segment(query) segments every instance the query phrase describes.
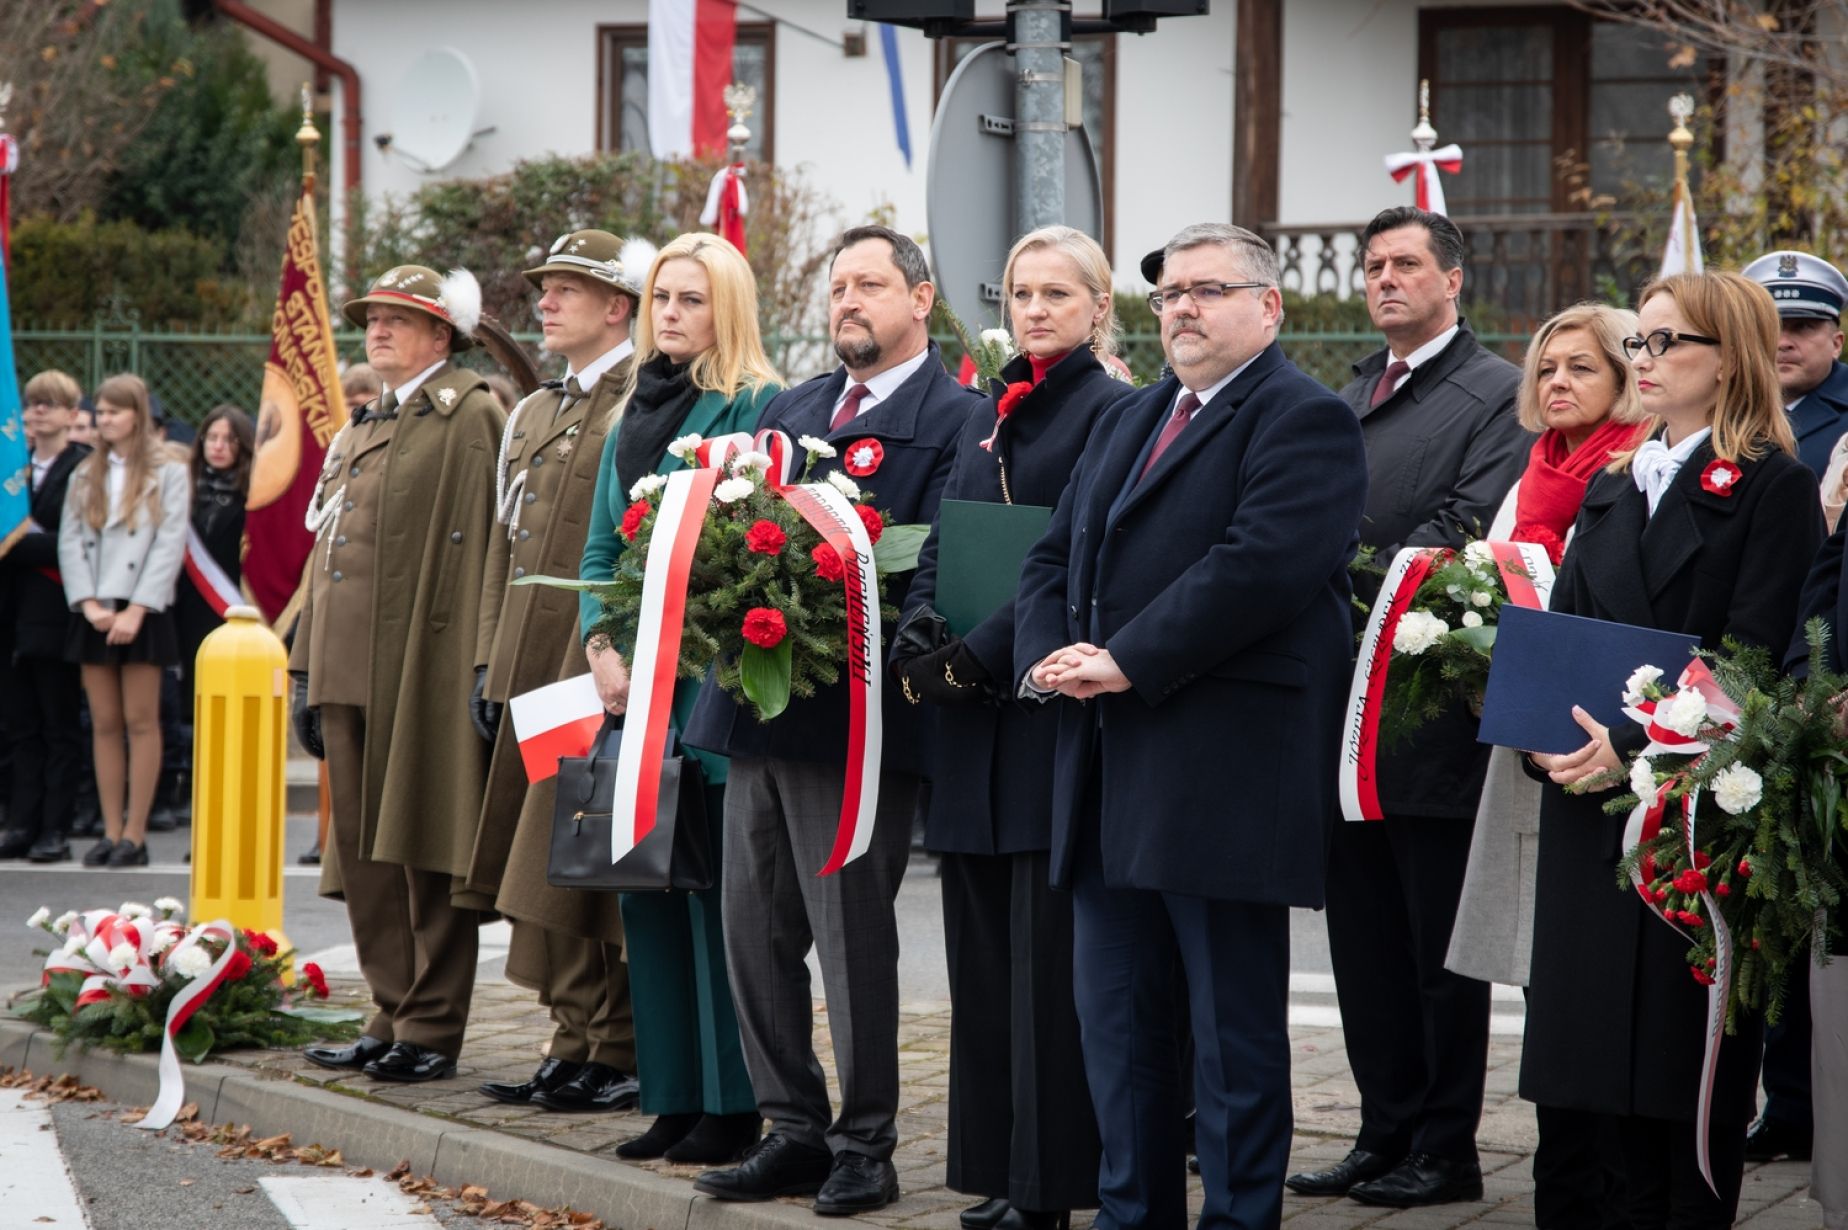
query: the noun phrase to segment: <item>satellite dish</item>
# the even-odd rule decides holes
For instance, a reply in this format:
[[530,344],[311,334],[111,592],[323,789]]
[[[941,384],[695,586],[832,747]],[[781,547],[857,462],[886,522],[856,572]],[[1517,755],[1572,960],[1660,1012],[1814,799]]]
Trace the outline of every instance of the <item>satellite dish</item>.
[[[1000,285],[1007,254],[1015,239],[1015,143],[1010,133],[1015,109],[1016,66],[1000,42],[983,45],[968,53],[947,80],[932,123],[927,172],[927,225],[937,290],[971,326],[1000,324]],[[1068,129],[1064,148],[1065,224],[1101,240],[1103,215],[1101,180],[1090,141],[1082,127]]]
[[381,148],[393,150],[423,171],[437,171],[449,166],[467,150],[477,133],[476,126],[480,97],[479,79],[475,68],[466,54],[452,47],[439,47],[428,51],[415,61],[393,88],[389,108],[393,131],[380,139]]

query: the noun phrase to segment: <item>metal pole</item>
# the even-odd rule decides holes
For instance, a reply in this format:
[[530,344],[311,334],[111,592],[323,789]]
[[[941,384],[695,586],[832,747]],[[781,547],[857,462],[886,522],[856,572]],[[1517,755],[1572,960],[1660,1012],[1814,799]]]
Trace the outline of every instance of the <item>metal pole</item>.
[[1015,42],[1011,46],[1017,66],[1015,134],[1015,220],[1017,234],[1066,221],[1064,151],[1067,129],[1065,121],[1064,58],[1070,44],[1062,38],[1070,0],[1009,0],[1008,10],[1014,19]]

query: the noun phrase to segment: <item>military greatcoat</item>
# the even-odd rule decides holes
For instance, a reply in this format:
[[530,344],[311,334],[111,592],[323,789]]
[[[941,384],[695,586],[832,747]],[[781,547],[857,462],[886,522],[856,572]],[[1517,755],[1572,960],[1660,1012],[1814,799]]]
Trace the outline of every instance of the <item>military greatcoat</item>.
[[[577,625],[578,599],[571,589],[508,583],[526,576],[575,578],[589,523],[600,457],[632,364],[627,358],[606,371],[584,398],[570,401],[560,389],[542,389],[519,404],[508,422],[500,463],[503,525],[490,542],[476,653],[477,667],[487,669],[483,696],[496,703],[559,680],[562,654],[567,678],[587,672]],[[509,716],[505,712],[494,748],[465,893],[456,903],[491,910],[503,879],[529,785]]]
[[[474,730],[469,714],[489,537],[495,532],[494,467],[505,415],[480,375],[449,363],[428,379],[389,417],[373,415],[345,427],[327,452],[316,502],[331,516],[316,543],[289,670],[308,673],[309,704],[362,705],[367,713],[360,848],[369,859],[462,878],[468,870],[487,771],[488,749]],[[325,862],[320,891],[326,896],[342,896],[337,859]]]

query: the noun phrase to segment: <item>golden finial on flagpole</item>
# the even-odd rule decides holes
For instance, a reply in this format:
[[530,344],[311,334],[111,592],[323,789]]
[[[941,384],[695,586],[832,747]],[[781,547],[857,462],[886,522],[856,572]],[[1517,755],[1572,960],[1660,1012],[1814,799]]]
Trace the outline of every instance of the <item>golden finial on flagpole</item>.
[[734,83],[724,87],[723,96],[726,108],[733,121],[727,132],[731,161],[740,161],[743,157],[745,148],[751,138],[751,132],[745,123],[754,110],[757,94],[755,87],[742,83]]
[[[1667,139],[1673,151],[1674,165],[1674,180],[1672,190],[1672,213],[1678,218],[1685,202],[1691,200],[1688,182],[1689,154],[1695,138],[1687,124],[1696,110],[1693,95],[1683,93],[1672,96],[1666,106],[1675,124]],[[1695,269],[1695,246],[1698,241],[1690,226],[1683,236],[1685,268]]]
[[1421,79],[1419,89],[1419,121],[1410,133],[1416,148],[1421,151],[1428,151],[1436,145],[1437,134],[1430,122],[1430,93],[1428,79]]
[[294,138],[302,150],[304,191],[312,191],[315,178],[315,153],[320,137],[314,122],[310,86],[305,82],[301,88],[302,122]]

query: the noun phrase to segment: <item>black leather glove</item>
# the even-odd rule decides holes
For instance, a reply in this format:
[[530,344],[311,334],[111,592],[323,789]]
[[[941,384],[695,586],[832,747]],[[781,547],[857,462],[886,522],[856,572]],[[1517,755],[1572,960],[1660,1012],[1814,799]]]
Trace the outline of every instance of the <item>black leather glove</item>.
[[989,704],[998,696],[993,677],[959,638],[953,638],[939,648],[896,665],[901,687],[907,698],[915,703],[922,701],[951,706]]
[[486,699],[484,695],[487,667],[476,667],[473,689],[469,704],[471,720],[478,734],[487,742],[493,743],[499,726],[503,707],[501,703]]
[[306,673],[291,673],[291,718],[298,740],[306,751],[316,759],[325,759],[319,708],[308,704],[308,678]]

